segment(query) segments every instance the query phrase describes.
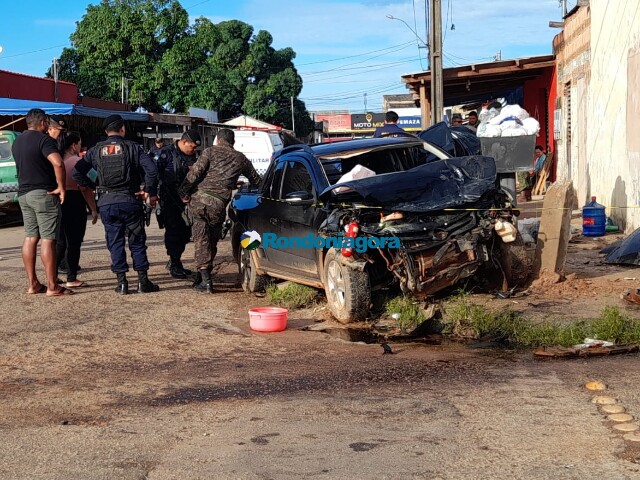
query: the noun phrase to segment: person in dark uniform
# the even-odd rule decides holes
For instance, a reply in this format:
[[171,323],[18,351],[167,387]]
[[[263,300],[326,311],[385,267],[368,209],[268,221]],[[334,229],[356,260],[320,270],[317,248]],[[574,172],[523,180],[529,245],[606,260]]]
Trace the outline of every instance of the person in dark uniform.
[[64,152],[64,135],[66,128],[66,123],[59,117],[49,116],[48,119],[49,120],[48,135],[54,139],[59,151],[62,156]]
[[396,137],[406,133],[403,129],[398,126],[399,117],[396,112],[392,111],[388,111],[385,115],[384,125],[375,129],[374,138],[387,137]]
[[184,180],[190,167],[196,162],[196,149],[201,143],[201,137],[196,129],[186,131],[182,136],[181,139],[169,146],[162,149],[155,158],[158,169],[159,187],[159,201],[162,221],[165,229],[164,241],[169,260],[167,268],[173,278],[186,278],[193,273],[184,268],[181,260],[186,244],[190,241],[191,233],[191,223],[185,213],[185,206],[178,192],[178,188]]
[[199,274],[193,288],[202,292],[213,293],[211,274],[214,259],[217,252],[217,243],[221,236],[223,224],[226,218],[226,209],[231,197],[232,191],[236,189],[239,176],[244,175],[252,186],[257,186],[261,179],[246,156],[233,148],[235,138],[234,131],[222,128],[218,133],[213,146],[206,148],[198,160],[189,171],[179,189],[179,193],[184,202],[189,204],[189,209],[193,219],[192,231],[195,253],[195,263]]
[[[116,292],[122,294],[129,293],[126,273],[129,269],[125,249],[125,237],[127,237],[130,251],[133,259],[133,269],[138,272],[138,293],[158,292],[159,287],[149,280],[147,274],[149,266],[146,250],[145,216],[143,202],[147,200],[154,207],[157,200],[156,188],[157,170],[155,163],[144,151],[141,145],[125,139],[125,128],[124,121],[120,115],[111,115],[103,121],[103,126],[108,138],[92,147],[83,158],[77,162],[72,176],[81,186],[92,187],[92,181],[97,185],[98,205],[101,220],[104,226],[107,245],[111,255],[112,264],[111,269],[117,276],[118,282]],[[144,189],[139,188],[144,182]]]
[[159,137],[156,137],[154,141],[154,145],[150,148],[149,153],[152,158],[154,158],[158,156],[161,151],[165,146],[163,139]]

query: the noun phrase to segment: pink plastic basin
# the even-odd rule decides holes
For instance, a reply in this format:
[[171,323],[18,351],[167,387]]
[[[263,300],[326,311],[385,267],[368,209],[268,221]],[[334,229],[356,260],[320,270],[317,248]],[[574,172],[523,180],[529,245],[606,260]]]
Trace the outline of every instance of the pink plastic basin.
[[252,330],[264,332],[276,332],[285,330],[287,326],[288,309],[273,307],[257,307],[249,310],[250,323],[250,327]]

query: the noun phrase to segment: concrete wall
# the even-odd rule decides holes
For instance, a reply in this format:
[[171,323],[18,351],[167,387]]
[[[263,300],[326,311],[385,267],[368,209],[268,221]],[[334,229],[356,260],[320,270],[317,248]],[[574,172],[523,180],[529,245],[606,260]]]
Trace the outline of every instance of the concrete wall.
[[640,131],[640,2],[636,0],[590,0],[590,7],[581,7],[565,20],[565,29],[553,40],[558,64],[557,83],[558,99],[556,107],[561,109],[562,125],[558,128],[560,138],[556,140],[558,161],[557,178],[572,180],[576,189],[578,205],[582,205],[595,195],[601,204],[609,206],[607,212],[627,233],[640,226]]
[[[586,166],[590,179],[587,194],[597,196],[600,203],[620,207],[637,207],[640,203],[640,2],[636,0],[627,1],[591,0],[591,78],[586,109],[588,131],[586,137]],[[640,208],[612,208],[607,211],[625,230],[630,231],[640,226]]]
[[586,107],[590,78],[590,63],[591,55],[590,46],[592,22],[589,7],[582,7],[565,19],[565,28],[554,40],[554,49],[557,61],[557,98],[554,109],[561,109],[560,125],[555,126],[560,135],[555,141],[557,180],[572,180],[576,189],[579,203],[583,203],[589,191],[589,177],[586,169],[585,156],[587,125]]

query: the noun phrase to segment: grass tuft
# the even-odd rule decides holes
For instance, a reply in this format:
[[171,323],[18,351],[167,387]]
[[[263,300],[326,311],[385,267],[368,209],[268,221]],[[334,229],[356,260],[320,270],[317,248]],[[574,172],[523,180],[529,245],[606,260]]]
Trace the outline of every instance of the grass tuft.
[[610,341],[620,344],[640,343],[640,322],[627,317],[616,307],[606,307],[598,318],[588,321],[579,321],[566,324],[552,321],[536,323],[526,319],[519,313],[506,309],[494,312],[481,305],[476,305],[470,302],[465,293],[454,298],[445,308],[444,316],[445,332],[458,336],[478,338],[487,335],[500,337],[512,344],[528,347],[547,346],[571,346],[582,343],[586,337]]
[[274,284],[268,285],[266,289],[266,297],[269,302],[274,305],[290,309],[306,307],[314,304],[318,296],[318,290],[307,286],[295,283],[291,283],[280,289]]
[[398,325],[402,330],[406,330],[417,327],[420,324],[425,321],[426,317],[422,309],[412,298],[405,296],[399,296],[387,300],[384,304],[385,313],[390,316],[393,314],[399,314],[399,318],[396,320]]

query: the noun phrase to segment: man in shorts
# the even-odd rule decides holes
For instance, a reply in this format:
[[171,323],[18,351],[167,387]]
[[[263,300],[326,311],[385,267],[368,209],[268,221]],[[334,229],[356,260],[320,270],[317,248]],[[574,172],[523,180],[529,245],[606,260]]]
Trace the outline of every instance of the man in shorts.
[[[74,292],[56,284],[56,235],[60,214],[60,204],[64,202],[66,183],[66,174],[63,162],[55,142],[47,133],[49,121],[45,112],[40,109],[33,109],[28,112],[26,119],[28,130],[19,135],[12,147],[12,152],[16,162],[19,183],[18,198],[23,217],[25,232],[25,239],[23,243],[22,256],[29,283],[27,294],[46,293],[47,297],[73,294]],[[46,285],[41,284],[36,275],[36,265],[37,247],[40,242],[41,258],[46,274]]]

